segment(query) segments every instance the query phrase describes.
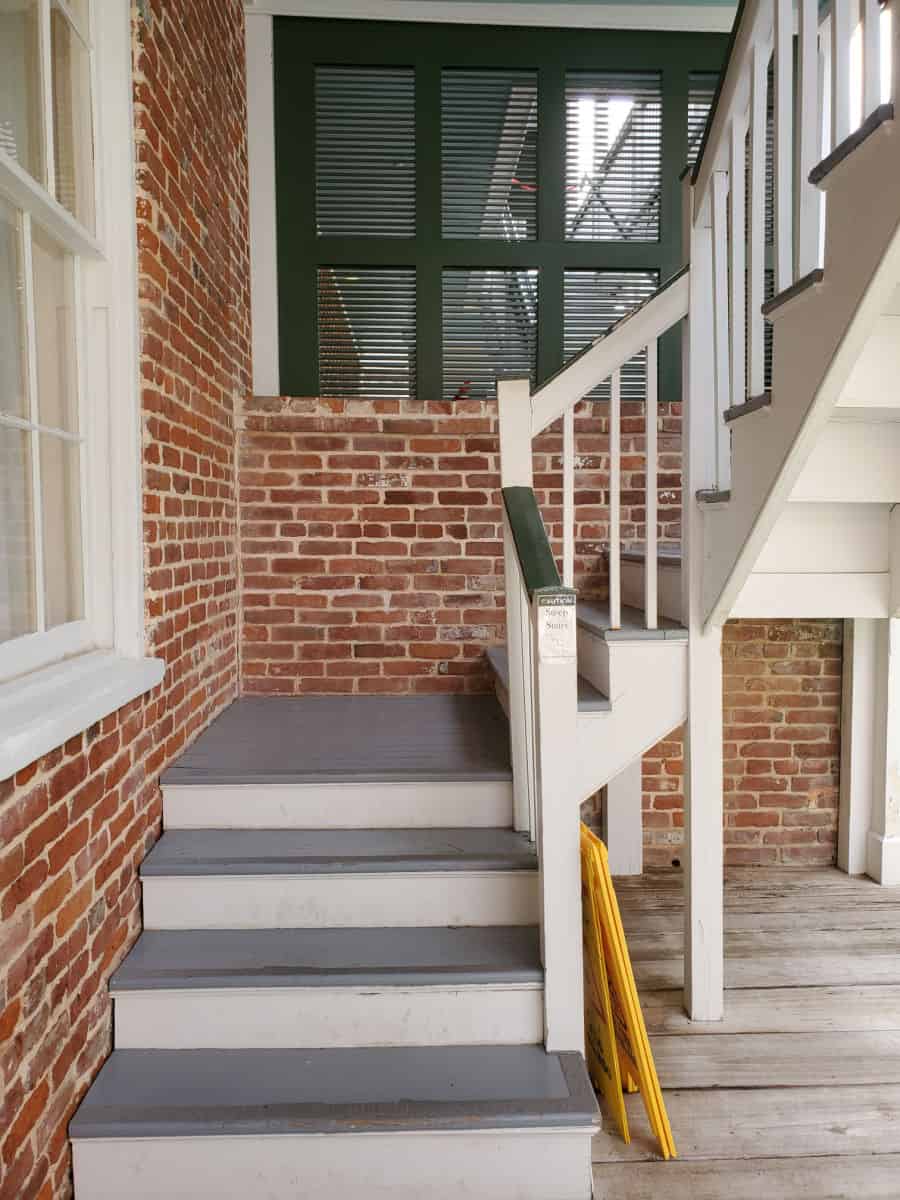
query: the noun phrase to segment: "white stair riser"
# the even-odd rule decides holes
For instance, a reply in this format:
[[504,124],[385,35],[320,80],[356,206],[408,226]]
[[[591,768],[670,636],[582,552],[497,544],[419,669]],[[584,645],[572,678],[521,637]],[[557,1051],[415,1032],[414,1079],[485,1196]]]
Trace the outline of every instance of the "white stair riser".
[[538,879],[535,871],[455,871],[287,876],[150,876],[143,879],[144,926],[148,929],[208,929],[529,925],[538,923]]
[[75,1187],[78,1200],[258,1200],[339,1200],[352,1197],[368,1200],[458,1200],[465,1195],[483,1200],[589,1200],[591,1194],[590,1131],[561,1129],[438,1133],[393,1133],[163,1138],[90,1140],[73,1142]]
[[544,1039],[543,989],[539,984],[497,985],[463,987],[341,987],[210,989],[126,992],[115,994],[115,1045],[121,1049],[290,1048],[487,1044],[536,1044]]
[[168,785],[163,787],[164,826],[167,830],[207,828],[223,829],[340,828],[505,828],[512,824],[512,784],[504,780],[485,782],[301,784],[196,786]]

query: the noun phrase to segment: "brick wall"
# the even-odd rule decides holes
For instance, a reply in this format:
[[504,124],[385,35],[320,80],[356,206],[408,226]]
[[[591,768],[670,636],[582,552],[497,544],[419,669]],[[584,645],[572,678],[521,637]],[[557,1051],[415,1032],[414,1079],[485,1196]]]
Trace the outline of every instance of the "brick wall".
[[4,1085],[0,1119],[0,1197],[4,1200],[51,1200],[72,1194],[66,1124],[109,1049],[111,1029],[107,979],[138,933],[140,910],[136,869],[160,829],[159,773],[235,694],[237,686],[237,560],[235,546],[234,409],[249,382],[249,332],[243,21],[241,0],[141,0],[135,15],[135,97],[138,146],[138,206],[148,651],[166,659],[165,683],[0,785],[0,1076]]
[[[841,621],[737,621],[726,623],[723,639],[725,770],[725,853],[727,864],[830,864],[835,858],[839,780],[842,625]],[[668,866],[678,860],[683,840],[683,747],[680,732],[645,756],[643,769],[645,862],[652,866]]]

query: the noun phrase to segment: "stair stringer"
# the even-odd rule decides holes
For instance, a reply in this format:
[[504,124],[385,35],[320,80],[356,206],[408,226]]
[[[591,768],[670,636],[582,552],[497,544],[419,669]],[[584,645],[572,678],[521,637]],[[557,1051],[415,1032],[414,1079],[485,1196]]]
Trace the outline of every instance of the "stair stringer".
[[599,687],[599,679],[608,678],[611,709],[605,713],[579,713],[577,727],[577,765],[575,774],[578,803],[586,800],[684,722],[687,710],[687,640],[682,639],[643,639],[607,643],[608,666],[592,662],[590,653],[579,652],[579,665],[584,675]]
[[900,139],[889,121],[834,170],[825,183],[827,199],[824,281],[787,302],[774,316],[772,406],[741,420],[732,428],[732,474],[729,503],[700,507],[704,526],[703,613],[708,624],[721,625],[728,618],[836,404],[865,345],[900,279]]

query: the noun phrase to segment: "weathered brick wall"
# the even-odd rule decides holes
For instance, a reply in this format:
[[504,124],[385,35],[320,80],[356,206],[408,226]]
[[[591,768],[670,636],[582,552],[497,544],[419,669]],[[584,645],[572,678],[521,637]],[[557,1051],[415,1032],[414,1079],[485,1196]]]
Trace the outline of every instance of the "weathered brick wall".
[[[503,639],[503,570],[496,404],[480,401],[414,402],[248,397],[240,434],[240,492],[243,592],[242,658],[244,690],[249,693],[393,692],[478,691],[489,687],[483,651]],[[582,404],[576,418],[576,581],[583,591],[605,595],[608,500],[607,404]],[[637,406],[623,405],[623,539],[643,537],[643,417]],[[661,416],[660,536],[670,541],[679,537],[680,500],[679,414],[666,408]],[[558,553],[561,547],[561,432],[550,429],[535,443],[535,488]]]
[[[839,780],[842,626],[841,621],[735,621],[726,624],[723,639],[725,770],[725,856],[728,864],[830,864],[835,858]],[[645,861],[651,866],[667,866],[678,860],[683,842],[683,746],[680,733],[655,747],[643,760]]]
[[243,9],[241,0],[140,0],[135,13],[135,97],[138,146],[138,208],[148,648],[167,662],[164,684],[0,785],[0,1151],[1,1200],[52,1200],[72,1194],[66,1123],[111,1046],[111,1027],[107,980],[138,933],[140,912],[136,870],[160,827],[159,773],[237,691],[237,579],[234,438],[235,401],[249,387],[249,330]]

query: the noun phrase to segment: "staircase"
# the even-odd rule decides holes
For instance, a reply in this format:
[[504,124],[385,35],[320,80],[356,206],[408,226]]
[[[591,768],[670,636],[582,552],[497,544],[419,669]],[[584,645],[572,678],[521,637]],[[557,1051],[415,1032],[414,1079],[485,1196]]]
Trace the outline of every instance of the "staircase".
[[532,842],[511,829],[512,792],[503,718],[491,698],[238,700],[198,741],[164,779],[164,833],[141,867],[145,931],[112,980],[116,1047],[71,1124],[77,1200],[338,1196],[585,1200],[590,1194],[590,1148],[597,1108],[580,1054],[545,1051],[537,860]]

